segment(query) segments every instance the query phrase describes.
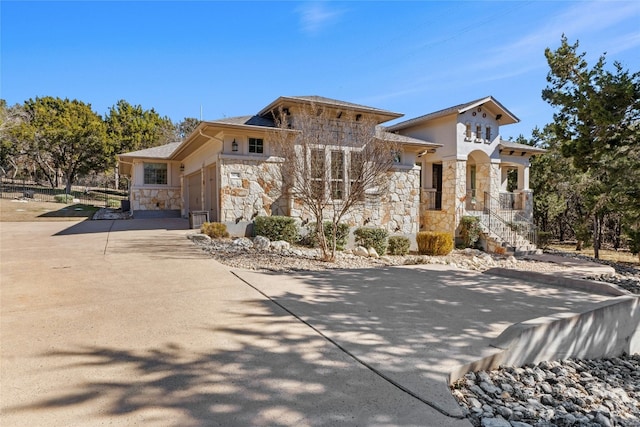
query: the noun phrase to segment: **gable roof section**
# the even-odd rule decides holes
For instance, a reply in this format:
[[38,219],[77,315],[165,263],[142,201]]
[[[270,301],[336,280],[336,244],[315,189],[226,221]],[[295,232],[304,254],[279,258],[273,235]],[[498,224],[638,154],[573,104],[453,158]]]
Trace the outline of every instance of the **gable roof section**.
[[302,104],[309,104],[313,103],[329,107],[338,109],[342,108],[377,115],[383,118],[382,122],[398,118],[403,116],[403,114],[377,108],[319,96],[281,96],[261,110],[258,114],[260,116],[268,115],[275,109],[289,103]]
[[444,145],[427,141],[395,133],[389,132],[383,126],[378,126],[376,129],[376,138],[397,143],[406,148],[412,148],[419,149],[423,151],[434,151],[438,148]]
[[164,145],[153,147],[147,149],[139,150],[121,154],[119,154],[119,157],[127,158],[135,158],[158,159],[169,159],[179,146],[183,142],[172,142]]
[[499,121],[501,125],[504,125],[516,123],[520,121],[515,115],[508,110],[492,96],[490,96],[454,106],[411,119],[404,121],[388,127],[389,131],[396,131],[401,130],[439,118],[455,114],[461,114],[472,109],[483,105],[487,103],[491,103],[495,109],[499,110],[502,117]]
[[531,156],[532,155],[545,153],[548,151],[545,149],[518,143],[510,141],[501,140],[498,146],[501,154],[510,155],[523,156],[527,155]]

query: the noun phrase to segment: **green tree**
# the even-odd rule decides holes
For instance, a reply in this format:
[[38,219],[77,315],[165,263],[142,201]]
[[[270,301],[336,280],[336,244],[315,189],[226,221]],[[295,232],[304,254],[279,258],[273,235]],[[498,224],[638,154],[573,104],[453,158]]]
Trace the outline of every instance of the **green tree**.
[[11,107],[7,106],[6,100],[0,98],[0,170],[4,176],[11,170],[14,178],[19,171],[21,159],[25,154],[25,148],[21,141],[15,138],[13,134],[13,130],[26,120],[27,116],[22,106],[18,104]]
[[178,137],[183,140],[191,134],[201,122],[199,119],[188,117],[186,117],[176,125],[176,129]]
[[[146,110],[139,105],[133,106],[124,100],[120,100],[110,108],[105,120],[107,127],[107,134],[114,144],[114,154],[139,150],[161,145],[177,140],[176,128],[168,117],[161,117],[154,109]],[[111,164],[115,164],[115,156],[111,159]]]
[[26,143],[28,155],[33,159],[52,185],[56,185],[58,173],[61,173],[65,180],[67,194],[78,176],[91,172],[104,170],[107,165],[107,159],[112,153],[112,148],[108,143],[105,125],[101,117],[92,110],[90,105],[77,100],[44,97],[27,100],[23,106],[29,119],[14,129],[14,137]]
[[560,46],[557,50],[546,49],[545,54],[550,70],[547,76],[548,85],[542,92],[543,99],[556,108],[552,129],[560,143],[560,151],[564,156],[572,159],[574,167],[588,177],[582,192],[585,208],[590,218],[595,256],[599,257],[603,226],[608,215],[621,212],[624,216],[632,215],[639,210],[637,179],[630,179],[626,174],[630,171],[637,171],[640,167],[637,157],[628,155],[639,149],[640,91],[640,73],[631,73],[616,61],[611,71],[606,68],[605,54],[600,57],[591,69],[584,58],[586,53],[577,53],[578,43],[571,45],[567,42],[567,38],[563,35]]

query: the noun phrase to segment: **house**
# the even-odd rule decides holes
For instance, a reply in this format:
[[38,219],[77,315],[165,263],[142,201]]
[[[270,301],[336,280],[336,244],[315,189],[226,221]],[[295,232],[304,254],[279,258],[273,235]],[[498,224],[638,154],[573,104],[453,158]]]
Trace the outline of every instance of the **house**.
[[[130,204],[134,217],[167,216],[185,217],[194,212],[206,212],[210,221],[225,222],[232,232],[240,233],[257,215],[286,215],[305,219],[310,214],[295,200],[286,196],[278,170],[281,159],[273,154],[273,132],[287,132],[276,125],[275,111],[286,111],[290,116],[290,131],[296,131],[296,119],[306,105],[318,105],[333,115],[337,129],[348,116],[374,127],[375,138],[380,141],[393,141],[400,148],[389,176],[386,194],[368,197],[344,219],[352,226],[366,225],[383,227],[394,233],[412,235],[423,230],[455,232],[463,215],[474,215],[480,217],[487,236],[499,246],[507,241],[513,246],[524,245],[525,241],[512,238],[514,224],[530,224],[532,217],[532,193],[528,186],[529,158],[544,150],[499,139],[500,126],[518,122],[517,118],[491,96],[388,126],[382,125],[403,116],[399,113],[317,96],[280,97],[254,115],[202,122],[184,141],[119,155],[119,172],[130,178]],[[327,144],[326,162],[335,161],[344,170],[335,176],[324,175],[324,180],[341,189],[349,183],[349,152],[336,153]],[[517,183],[509,179],[517,170]],[[516,187],[509,193],[508,182]],[[335,137],[328,132],[327,141]]]

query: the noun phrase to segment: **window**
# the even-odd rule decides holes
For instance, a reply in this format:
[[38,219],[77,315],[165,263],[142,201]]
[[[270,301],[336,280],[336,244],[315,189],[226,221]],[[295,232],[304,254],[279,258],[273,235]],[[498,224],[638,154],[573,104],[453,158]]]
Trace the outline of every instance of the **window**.
[[167,185],[167,163],[144,163],[144,185]]
[[311,150],[310,168],[311,186],[311,191],[314,196],[319,199],[325,198],[324,197],[325,163],[325,154],[324,150],[318,149]]
[[471,140],[472,136],[472,130],[471,125],[470,123],[466,123],[465,126],[465,137],[469,140]]
[[402,161],[402,152],[399,150],[393,150],[392,153],[393,162],[396,163],[401,163]]
[[356,151],[352,151],[350,154],[349,177],[349,181],[350,189],[351,194],[357,194],[357,198],[360,200],[364,200],[365,194],[363,186],[362,179],[364,175],[364,169],[363,156],[362,152]]
[[249,138],[249,153],[253,153],[262,154],[264,151],[264,144],[263,139],[259,138]]
[[491,141],[491,127],[489,126],[487,126],[485,130],[485,138],[487,141]]
[[343,199],[344,185],[344,151],[331,151],[331,195],[332,199],[339,200]]
[[480,125],[476,125],[476,139],[478,139],[478,140],[482,138],[482,126]]

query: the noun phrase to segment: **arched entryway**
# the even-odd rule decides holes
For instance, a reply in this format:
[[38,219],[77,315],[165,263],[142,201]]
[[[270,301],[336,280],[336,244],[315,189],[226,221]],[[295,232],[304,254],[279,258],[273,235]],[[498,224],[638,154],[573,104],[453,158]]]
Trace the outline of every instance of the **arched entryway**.
[[485,152],[478,150],[470,152],[467,159],[466,182],[467,195],[466,200],[466,210],[477,211],[484,209],[484,203],[485,193],[491,194],[491,164],[489,156]]

